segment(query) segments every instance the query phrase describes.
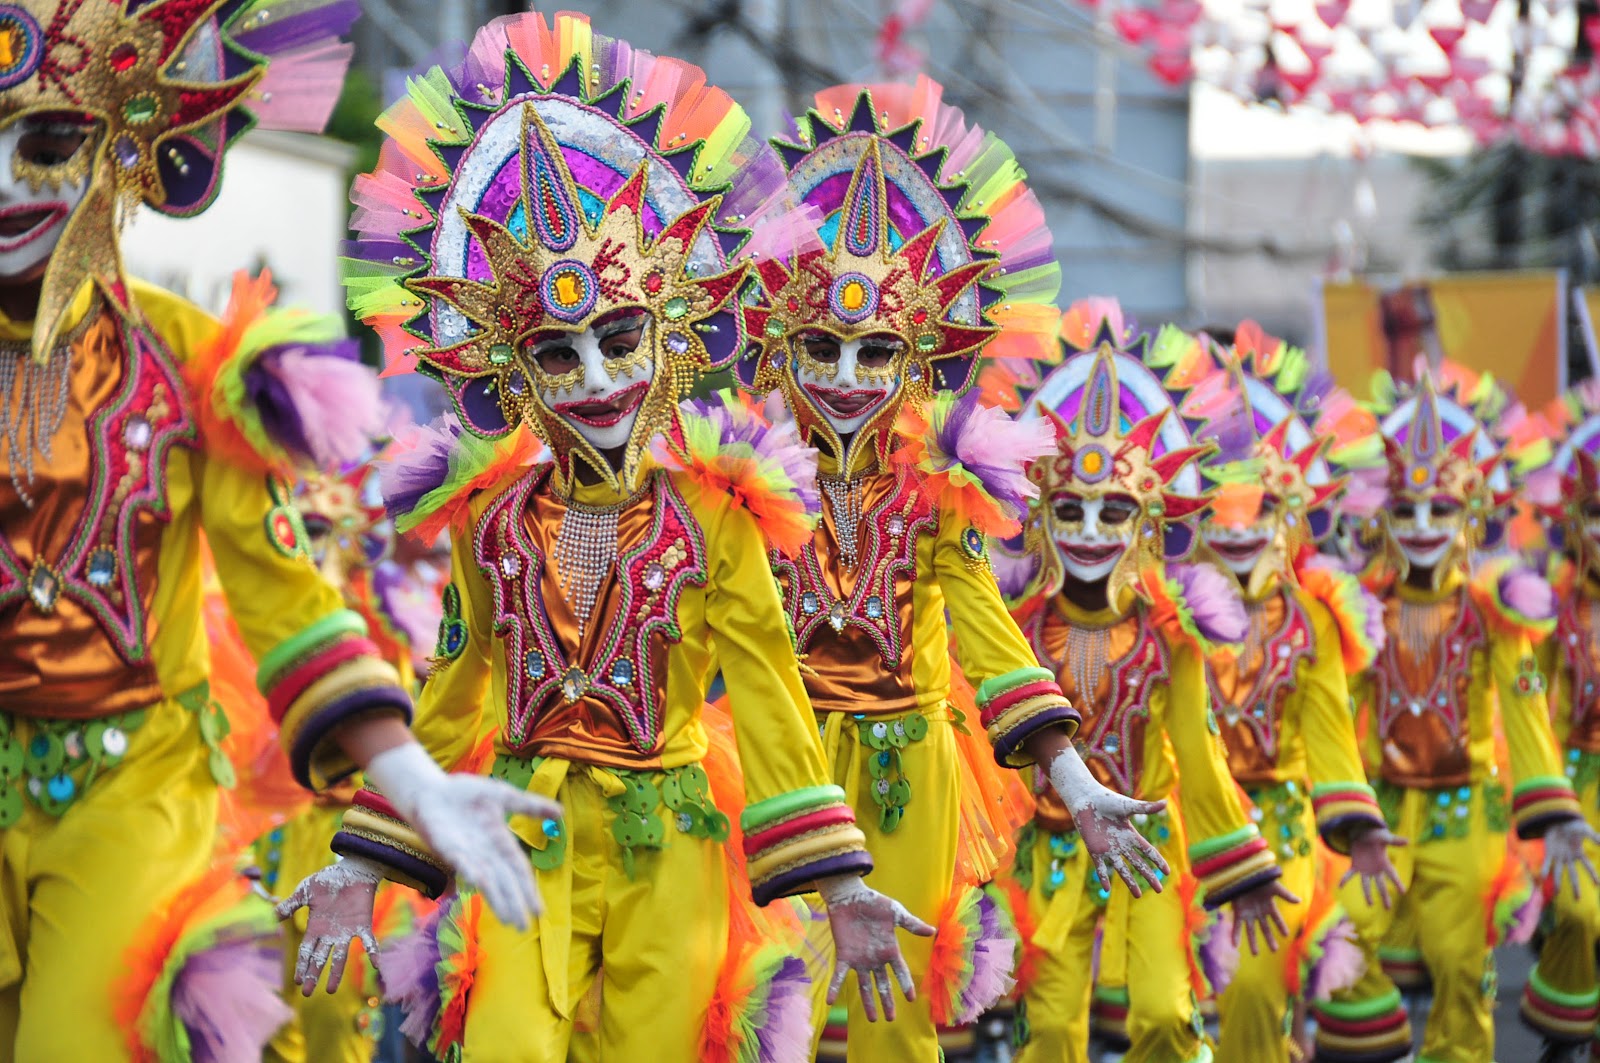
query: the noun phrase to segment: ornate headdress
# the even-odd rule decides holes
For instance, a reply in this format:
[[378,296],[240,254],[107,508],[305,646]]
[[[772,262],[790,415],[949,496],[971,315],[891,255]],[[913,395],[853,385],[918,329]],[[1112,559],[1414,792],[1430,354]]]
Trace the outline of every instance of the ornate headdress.
[[350,46],[336,42],[360,11],[355,0],[25,0],[0,5],[0,127],[30,116],[60,117],[93,125],[88,140],[70,162],[56,173],[31,175],[36,181],[89,180],[85,197],[68,220],[44,277],[33,340],[33,355],[41,361],[54,346],[65,313],[85,280],[92,280],[113,306],[126,311],[129,297],[118,248],[118,233],[128,211],[142,203],[164,214],[185,217],[201,213],[217,195],[226,147],[255,121],[270,128],[320,132],[336,100],[350,56]]
[[[1095,312],[1091,332],[1083,327],[1081,307],[1067,313],[1075,334],[1066,338],[1066,357],[1028,397],[1021,418],[1047,417],[1057,430],[1057,453],[1035,460],[1028,473],[1041,492],[1024,532],[1024,548],[1040,565],[1029,593],[1053,597],[1065,580],[1065,570],[1050,533],[1053,497],[1066,492],[1085,499],[1117,495],[1129,496],[1137,506],[1132,542],[1109,576],[1108,596],[1114,607],[1121,606],[1126,591],[1137,588],[1144,573],[1192,552],[1195,535],[1189,520],[1207,505],[1201,477],[1192,463],[1209,451],[1211,444],[1196,442],[1161,377],[1147,365],[1152,339],[1123,323],[1114,303]],[[1171,331],[1162,338],[1170,344],[1183,334]],[[1084,335],[1093,339],[1080,347]]]
[[[673,427],[678,403],[701,372],[722,365],[742,351],[748,341],[738,303],[746,269],[734,260],[782,184],[782,170],[770,148],[746,138],[750,122],[742,110],[689,63],[650,55],[594,33],[583,15],[530,13],[498,19],[480,30],[459,70],[430,70],[379,123],[389,135],[377,171],[356,181],[356,259],[346,260],[351,307],[384,338],[392,371],[415,366],[444,382],[466,428],[496,438],[524,421],[552,450],[559,485],[569,483],[575,458],[588,462],[606,481],[631,486],[648,458],[651,438]],[[578,331],[619,310],[649,311],[652,323],[639,353],[657,368],[625,450],[621,475],[542,401],[527,341],[535,332]]]
[[1551,548],[1570,554],[1584,576],[1600,576],[1600,551],[1587,528],[1592,522],[1585,511],[1600,503],[1600,381],[1589,379],[1557,399],[1528,423],[1533,447],[1542,444],[1543,453],[1527,480],[1527,496],[1542,522]]
[[1397,382],[1387,372],[1375,375],[1372,409],[1379,417],[1388,468],[1387,505],[1367,522],[1367,539],[1381,542],[1395,571],[1403,576],[1408,566],[1390,531],[1390,512],[1395,501],[1426,502],[1442,496],[1460,504],[1465,510],[1465,532],[1435,569],[1436,580],[1475,551],[1499,545],[1515,492],[1509,458],[1520,465],[1519,455],[1505,453],[1511,441],[1506,428],[1524,415],[1521,408],[1488,374],[1480,375],[1448,361],[1431,368],[1420,358],[1415,366],[1416,384]]
[[1218,439],[1220,449],[1202,465],[1202,473],[1216,485],[1212,519],[1240,525],[1257,522],[1265,495],[1274,496],[1281,531],[1262,558],[1260,571],[1283,571],[1335,531],[1339,501],[1359,469],[1367,491],[1384,465],[1375,422],[1304,350],[1267,335],[1253,320],[1241,323],[1231,348],[1212,347],[1215,367],[1227,385],[1219,387],[1208,380],[1192,388],[1184,403],[1186,416],[1196,416],[1188,407],[1199,397],[1210,393],[1195,434]]
[[363,463],[355,468],[337,473],[321,473],[308,476],[297,485],[294,500],[313,545],[313,557],[336,584],[342,584],[347,572],[375,567],[389,556],[393,548],[394,527],[386,511],[378,481],[377,466]]
[[840,86],[821,92],[791,138],[774,140],[789,170],[789,195],[821,221],[809,248],[786,260],[759,264],[763,302],[747,312],[756,346],[737,366],[742,382],[761,393],[781,387],[804,432],[815,442],[819,435],[844,459],[837,435],[796,384],[792,347],[805,332],[826,332],[844,340],[883,335],[895,337],[907,351],[899,391],[858,430],[852,448],[887,462],[899,408],[920,405],[936,390],[963,391],[974,381],[980,354],[1018,361],[1055,361],[1059,272],[1040,206],[1009,148],[943,102],[940,85],[922,77],[913,85]]

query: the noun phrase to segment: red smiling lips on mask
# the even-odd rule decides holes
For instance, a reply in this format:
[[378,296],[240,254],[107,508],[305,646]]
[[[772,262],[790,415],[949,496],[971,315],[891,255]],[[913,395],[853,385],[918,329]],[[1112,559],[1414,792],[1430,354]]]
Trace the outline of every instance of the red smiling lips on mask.
[[1210,546],[1217,555],[1226,561],[1242,562],[1252,559],[1265,548],[1267,541],[1264,537],[1255,537],[1248,539],[1226,540],[1220,539],[1210,541]]
[[559,415],[593,428],[608,428],[616,425],[639,408],[649,388],[649,381],[641,381],[619,391],[604,399],[593,398],[557,404],[551,408]]
[[1427,553],[1445,545],[1451,537],[1442,533],[1418,533],[1420,534],[1396,536],[1399,543],[1406,548],[1419,553]]
[[824,412],[843,420],[847,420],[863,416],[881,404],[888,396],[886,389],[876,388],[844,390],[806,383],[805,390]]
[[58,201],[33,204],[22,204],[0,209],[0,253],[15,251],[38,239],[66,217],[68,213],[67,204]]
[[1118,557],[1125,548],[1125,544],[1121,543],[1102,544],[1060,543],[1061,552],[1070,560],[1081,566],[1090,567],[1102,564]]

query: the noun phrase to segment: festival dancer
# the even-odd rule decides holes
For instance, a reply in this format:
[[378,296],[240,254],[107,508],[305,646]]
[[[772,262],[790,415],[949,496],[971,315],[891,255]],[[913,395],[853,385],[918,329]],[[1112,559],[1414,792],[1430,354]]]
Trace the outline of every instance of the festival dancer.
[[[890,1024],[878,1024],[867,988],[849,998],[845,1049],[850,1060],[938,1060],[938,1025],[969,1024],[1005,990],[1010,962],[994,904],[977,886],[994,870],[995,856],[959,852],[964,802],[982,819],[995,814],[963,794],[963,778],[1038,763],[1080,821],[1100,871],[1159,882],[1160,856],[1128,823],[1131,815],[1158,813],[1161,806],[1125,798],[1093,783],[1069,741],[1078,719],[1053,678],[1041,670],[1001,600],[988,564],[986,536],[1013,534],[1032,494],[1023,463],[1054,447],[1048,425],[1016,426],[1002,410],[982,406],[973,383],[988,344],[1014,358],[1053,352],[1059,278],[1042,212],[1008,148],[941,100],[942,88],[924,77],[914,85],[840,86],[820,93],[793,140],[778,139],[793,200],[816,212],[819,244],[790,260],[759,264],[765,301],[747,315],[759,345],[739,364],[744,380],[759,393],[777,392],[804,437],[819,449],[824,516],[816,532],[795,558],[773,557],[833,779],[849,797],[875,863],[874,882],[940,930],[937,939],[908,941],[905,950],[921,998],[897,1012],[880,986]],[[965,675],[977,689],[974,712],[993,745],[966,760],[962,713],[952,693],[949,628]],[[998,839],[1020,824],[999,823]]]
[[1382,610],[1354,576],[1316,557],[1315,544],[1330,533],[1344,485],[1324,457],[1334,447],[1346,468],[1366,451],[1383,461],[1371,418],[1299,349],[1267,336],[1252,322],[1245,322],[1215,368],[1186,368],[1186,418],[1214,417],[1197,433],[1215,432],[1224,449],[1202,464],[1202,473],[1216,485],[1201,531],[1204,556],[1235,576],[1243,595],[1250,627],[1237,658],[1210,657],[1205,674],[1232,772],[1254,807],[1251,814],[1282,867],[1285,887],[1304,900],[1283,910],[1292,947],[1279,953],[1243,953],[1220,1000],[1219,1058],[1288,1063],[1298,998],[1326,995],[1337,976],[1354,979],[1360,962],[1336,907],[1325,908],[1324,926],[1307,923],[1308,910],[1323,878],[1317,835],[1335,852],[1347,855],[1367,897],[1389,906],[1398,898],[1398,880],[1386,847],[1404,842],[1388,832],[1364,773],[1350,716],[1347,675],[1360,675],[1370,666],[1383,641]]
[[[1381,376],[1374,387],[1389,471],[1389,500],[1363,529],[1368,542],[1382,551],[1386,643],[1373,668],[1351,687],[1365,721],[1366,760],[1375,766],[1378,800],[1391,829],[1411,843],[1393,854],[1405,894],[1391,910],[1349,883],[1343,898],[1369,955],[1366,973],[1355,986],[1315,1005],[1318,1060],[1379,1061],[1401,1059],[1412,1051],[1412,1033],[1398,989],[1377,959],[1379,947],[1403,927],[1414,940],[1434,993],[1419,1058],[1442,1063],[1481,1061],[1492,1051],[1494,913],[1505,906],[1509,868],[1505,835],[1513,823],[1520,838],[1543,838],[1550,871],[1571,876],[1592,833],[1579,813],[1571,782],[1562,773],[1532,644],[1552,622],[1549,586],[1504,558],[1472,566],[1476,552],[1499,544],[1513,489],[1502,432],[1520,410],[1489,380],[1447,363],[1435,370],[1418,361],[1414,386]],[[1509,750],[1512,789],[1509,802],[1495,757],[1496,704]]]
[[[462,889],[385,979],[410,1006],[406,1027],[436,1055],[499,1060],[565,1060],[575,1015],[604,969],[599,1025],[585,1049],[607,1059],[698,1059],[703,1042],[735,1059],[809,1052],[801,960],[766,950],[744,907],[730,905],[725,846],[733,826],[714,802],[702,703],[714,666],[725,677],[747,804],[740,818],[750,896],[760,905],[816,888],[823,896],[839,962],[864,988],[915,992],[896,944],[896,930],[933,931],[860,879],[873,866],[842,790],[829,783],[766,547],[794,550],[811,536],[815,462],[794,432],[772,427],[740,400],[678,406],[700,373],[738,356],[748,341],[739,305],[745,254],[782,245],[788,226],[766,206],[784,185],[771,150],[742,137],[749,119],[695,67],[598,36],[580,15],[525,13],[481,29],[458,71],[432,70],[387,117],[382,168],[357,185],[359,250],[370,265],[353,279],[358,309],[450,389],[460,421],[394,479],[390,503],[412,521],[428,510],[458,521],[437,661],[421,699],[415,728],[433,761],[454,767],[473,750],[486,712],[495,728],[493,775],[563,804],[561,813],[513,820],[547,908],[531,928],[503,922]],[[309,977],[329,947],[365,925],[379,873],[439,895],[449,876],[388,789],[360,793],[333,845],[367,880],[334,896],[320,873],[294,901],[310,898]],[[517,440],[531,429],[551,457],[523,468]],[[352,897],[363,908],[354,924],[340,922]]]
[[[1552,548],[1551,573],[1557,601],[1555,633],[1537,647],[1541,673],[1546,677],[1554,725],[1563,752],[1566,774],[1592,827],[1600,814],[1600,712],[1595,711],[1600,680],[1600,569],[1600,389],[1591,380],[1560,399],[1535,420],[1552,447],[1551,458],[1528,477],[1526,494],[1545,520]],[[1521,998],[1521,1016],[1544,1040],[1547,1063],[1576,1063],[1590,1059],[1597,1042],[1597,1021],[1600,1017],[1600,981],[1597,977],[1595,949],[1600,937],[1600,900],[1587,856],[1580,858],[1587,876],[1547,882],[1549,927]]]
[[[200,213],[216,194],[227,144],[251,122],[313,131],[323,125],[350,53],[332,38],[355,17],[356,4],[29,2],[0,10],[0,138],[7,160],[0,173],[0,421],[6,486],[0,490],[1,759],[0,820],[0,1059],[241,1058],[257,1051],[284,1016],[276,995],[278,960],[254,932],[228,929],[228,910],[245,885],[231,873],[232,850],[214,854],[220,790],[235,773],[221,746],[230,722],[211,694],[202,610],[202,531],[249,649],[261,659],[259,680],[303,783],[325,782],[373,749],[339,742],[340,724],[357,715],[401,744],[411,699],[311,562],[282,478],[298,463],[325,461],[376,427],[377,400],[329,411],[321,399],[360,369],[329,319],[266,315],[270,283],[240,283],[225,323],[122,273],[117,233],[130,213],[144,205],[178,217]],[[229,986],[259,991],[255,1000],[228,993]]]
[[[382,503],[376,466],[364,461],[349,470],[314,473],[295,487],[293,502],[303,521],[309,553],[328,583],[341,589],[345,605],[365,620],[371,640],[410,691],[425,676],[439,621],[439,588],[395,560],[395,529]],[[336,993],[303,992],[292,981],[303,924],[295,926],[288,939],[285,994],[295,1017],[276,1033],[263,1058],[269,1063],[305,1062],[368,1063],[382,1029],[377,976],[369,958],[341,982]],[[358,788],[352,780],[315,795],[311,807],[263,835],[253,848],[261,883],[268,895],[277,895],[336,859],[327,845]],[[374,936],[381,941],[409,929],[415,892],[391,886],[379,903],[387,918],[379,917]]]
[[[1273,854],[1241,807],[1208,703],[1203,657],[1247,632],[1243,609],[1225,576],[1206,566],[1165,563],[1192,551],[1195,532],[1186,522],[1206,505],[1193,462],[1208,450],[1196,444],[1147,359],[1196,344],[1177,330],[1164,330],[1153,353],[1149,338],[1124,325],[1116,304],[1095,301],[1071,307],[1062,321],[1069,357],[1028,392],[1023,414],[1053,425],[1058,447],[1029,468],[1041,494],[1026,525],[1023,558],[1007,561],[1002,580],[1039,662],[1056,676],[1084,717],[1080,750],[1096,777],[1123,793],[1146,800],[1167,798],[1182,777],[1181,813],[1152,814],[1140,825],[1177,874],[1197,877],[1208,909],[1228,904],[1251,949],[1272,950],[1287,931],[1275,902],[1297,903],[1281,885]],[[1078,818],[1044,789],[1035,818],[1019,835],[1016,864],[1005,889],[1020,923],[1032,926],[1032,976],[1018,1007],[1019,1061],[1087,1060],[1093,950],[1098,925],[1126,951],[1125,1011],[1130,1060],[1210,1060],[1190,977],[1190,890],[1172,889],[1129,905],[1129,892],[1089,876]]]

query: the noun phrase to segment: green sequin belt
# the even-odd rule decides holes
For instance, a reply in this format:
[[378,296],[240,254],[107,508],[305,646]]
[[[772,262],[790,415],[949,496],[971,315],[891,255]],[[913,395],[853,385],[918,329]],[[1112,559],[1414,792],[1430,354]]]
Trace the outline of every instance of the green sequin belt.
[[[1474,791],[1480,792],[1484,805],[1487,827],[1491,833],[1506,833],[1510,825],[1510,805],[1504,785],[1498,777],[1491,777],[1478,784],[1418,791],[1426,794],[1426,812],[1417,843],[1424,844],[1435,841],[1465,839],[1471,834],[1471,808]],[[1373,785],[1380,809],[1390,829],[1397,829],[1403,798],[1409,789],[1380,780]]]
[[[1047,901],[1068,884],[1067,865],[1082,847],[1081,836],[1075,831],[1062,833],[1040,830],[1035,822],[1029,822],[1018,831],[1013,876],[1022,889],[1031,891],[1036,883],[1043,898]],[[1132,823],[1146,839],[1159,848],[1164,848],[1173,837],[1170,813],[1163,811],[1153,816],[1139,815],[1133,817]],[[1085,862],[1084,888],[1102,908],[1109,902],[1111,892],[1100,883],[1093,860]],[[1035,850],[1040,843],[1048,847],[1048,858],[1042,881],[1037,878],[1035,867]]]
[[[622,791],[607,798],[612,838],[622,850],[624,870],[631,880],[634,875],[637,851],[660,851],[666,844],[668,821],[680,834],[721,843],[729,838],[731,824],[727,816],[717,809],[711,795],[709,777],[698,763],[649,772],[604,768],[620,782]],[[537,869],[550,872],[564,863],[569,829],[561,819],[544,819],[540,826],[546,840],[544,848],[530,850],[529,859]],[[497,754],[490,775],[526,791],[544,757]]]
[[[15,716],[0,710],[0,830],[18,823],[28,803],[59,819],[99,778],[122,762],[128,751],[133,735],[145,721],[150,709],[138,709],[90,720],[64,720]],[[235,783],[235,770],[220,745],[231,729],[225,711],[211,696],[208,682],[203,682],[173,698],[195,717],[208,753],[208,766],[217,785],[231,789]]]

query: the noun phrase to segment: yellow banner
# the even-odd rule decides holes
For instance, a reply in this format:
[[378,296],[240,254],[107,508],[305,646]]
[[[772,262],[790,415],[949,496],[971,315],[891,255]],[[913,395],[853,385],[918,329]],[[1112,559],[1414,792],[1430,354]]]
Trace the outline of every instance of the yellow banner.
[[1556,272],[1529,271],[1455,274],[1381,291],[1365,280],[1324,286],[1322,299],[1329,367],[1339,382],[1359,397],[1368,395],[1371,371],[1386,367],[1399,378],[1410,378],[1416,356],[1444,357],[1477,371],[1491,373],[1530,408],[1538,408],[1558,396],[1565,383],[1564,276]]

